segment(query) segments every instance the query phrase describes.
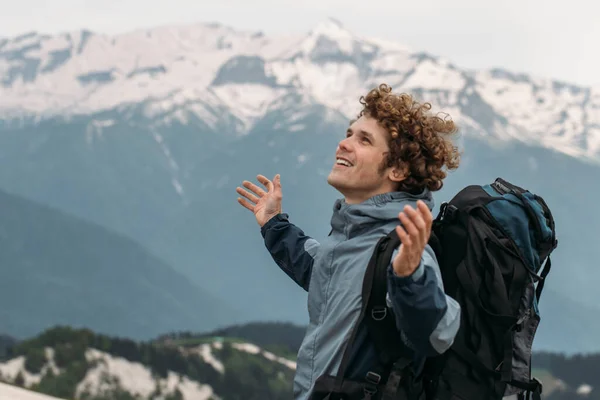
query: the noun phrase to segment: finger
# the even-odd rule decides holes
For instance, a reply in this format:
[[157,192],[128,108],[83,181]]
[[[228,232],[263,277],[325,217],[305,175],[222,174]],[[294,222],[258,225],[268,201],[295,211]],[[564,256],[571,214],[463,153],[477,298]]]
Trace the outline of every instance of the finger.
[[248,181],[244,181],[243,184],[243,186],[257,195],[257,196],[262,197],[267,193],[262,189],[253,183]]
[[269,179],[262,175],[257,175],[257,178],[261,184],[262,183],[266,188],[270,193],[273,189],[273,184]]
[[430,230],[432,225],[433,220],[433,216],[430,209],[429,208],[425,203],[424,201],[420,200],[417,202],[417,206],[425,222],[427,229]]
[[256,204],[259,200],[259,198],[246,190],[243,189],[239,187],[237,187],[236,190],[237,193],[246,198],[252,202]]
[[275,195],[279,198],[281,198],[282,195],[281,190],[281,185],[280,176],[278,173],[274,178],[273,180],[274,190]]
[[238,196],[238,203],[249,210],[254,213],[254,206],[247,201],[246,199],[240,198]]
[[411,207],[407,207],[406,213],[410,218],[413,223],[416,227],[418,231],[419,239],[421,245],[425,243],[428,239],[427,238],[427,227],[425,222],[421,214],[421,210],[417,211]]
[[424,219],[422,217],[420,209],[419,211],[418,211],[413,208],[409,206],[408,205],[405,209],[405,213],[419,230],[425,230],[426,226]]
[[275,175],[274,180],[273,178],[274,188],[276,190],[281,190],[281,185],[280,174],[276,174],[278,175]]
[[400,224],[396,227],[396,232],[401,242],[401,244],[408,248],[412,246],[412,243],[410,237]]
[[399,214],[400,221],[402,222],[403,227],[406,231],[410,237],[412,243],[417,244],[420,240],[420,233],[418,229],[412,221],[406,214],[404,211]]

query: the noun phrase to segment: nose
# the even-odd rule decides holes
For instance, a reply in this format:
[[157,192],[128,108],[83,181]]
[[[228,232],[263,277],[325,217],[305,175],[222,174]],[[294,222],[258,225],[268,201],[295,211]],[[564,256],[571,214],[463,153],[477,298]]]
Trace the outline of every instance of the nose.
[[350,137],[347,137],[339,142],[338,147],[340,151],[345,152],[350,152],[351,150]]

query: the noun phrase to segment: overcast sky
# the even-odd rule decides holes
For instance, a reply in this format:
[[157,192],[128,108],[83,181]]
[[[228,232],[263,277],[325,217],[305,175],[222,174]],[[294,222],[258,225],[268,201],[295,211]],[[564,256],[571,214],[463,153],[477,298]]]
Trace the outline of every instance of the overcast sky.
[[583,85],[600,85],[600,2],[593,0],[504,0],[491,2],[487,0],[343,0],[110,0],[20,0],[12,2],[1,0],[0,36],[10,36],[34,30],[46,33],[52,33],[85,28],[98,32],[117,33],[137,28],[176,23],[219,22],[242,29],[261,30],[266,33],[305,32],[320,21],[328,17],[334,17],[353,33],[363,36],[375,36],[400,42],[414,49],[444,56],[460,66],[468,68],[499,67]]

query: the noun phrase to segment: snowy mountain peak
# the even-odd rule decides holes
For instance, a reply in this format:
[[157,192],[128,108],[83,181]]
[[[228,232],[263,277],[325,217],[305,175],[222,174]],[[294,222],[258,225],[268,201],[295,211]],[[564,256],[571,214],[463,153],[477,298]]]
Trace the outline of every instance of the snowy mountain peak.
[[218,126],[234,127],[236,135],[248,132],[287,95],[299,95],[308,102],[332,110],[332,114],[354,118],[359,107],[358,98],[368,90],[382,83],[389,83],[395,90],[415,93],[420,100],[433,103],[436,109],[448,112],[465,132],[508,140],[518,140],[555,149],[571,155],[600,160],[600,90],[563,84],[496,69],[474,72],[463,70],[435,56],[413,52],[401,45],[354,35],[338,21],[330,18],[321,22],[304,35],[266,36],[260,32],[242,31],[219,24],[193,24],[142,29],[114,36],[81,31],[50,36],[31,33],[0,40],[0,121],[29,120],[56,116],[85,115],[110,110],[144,109],[144,115],[157,124],[177,122],[187,124],[194,119],[211,128]]
[[377,49],[375,45],[367,42],[356,36],[348,30],[338,21],[332,18],[329,18],[316,25],[301,42],[297,49],[290,49],[293,58],[305,58],[319,65],[328,63],[359,62],[363,59],[367,59],[371,57]]
[[310,36],[324,36],[328,37],[332,39],[341,39],[352,38],[353,34],[344,27],[340,21],[330,17],[322,21],[313,28],[310,32]]

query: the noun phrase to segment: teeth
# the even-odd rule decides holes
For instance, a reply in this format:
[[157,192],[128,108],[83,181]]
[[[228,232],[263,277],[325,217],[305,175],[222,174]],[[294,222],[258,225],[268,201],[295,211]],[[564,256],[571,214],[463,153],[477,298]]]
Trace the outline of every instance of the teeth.
[[351,164],[345,160],[341,159],[336,159],[336,164],[343,165],[349,167],[351,166]]

